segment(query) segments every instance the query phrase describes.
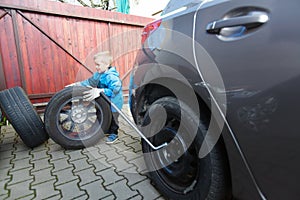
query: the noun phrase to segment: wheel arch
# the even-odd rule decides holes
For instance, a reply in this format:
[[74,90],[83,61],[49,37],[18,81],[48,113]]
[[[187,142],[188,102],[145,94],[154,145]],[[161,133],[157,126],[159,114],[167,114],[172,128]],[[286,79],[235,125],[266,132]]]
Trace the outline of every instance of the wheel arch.
[[[244,162],[242,158],[240,150],[238,147],[237,142],[234,138],[235,136],[231,135],[230,131],[230,127],[225,123],[218,141],[224,149],[224,154],[226,162],[228,168],[227,170],[231,186],[232,194],[234,196],[238,196],[241,190],[248,188],[247,191],[252,192],[254,195],[257,191],[250,174],[247,170]],[[135,97],[136,104],[136,108],[134,116],[136,123],[138,123],[143,119],[144,115],[151,104],[158,99],[163,97],[170,96],[175,97],[174,93],[167,88],[159,84],[149,83],[137,89],[137,93]],[[169,83],[179,85],[186,92],[192,89],[197,98],[198,103],[200,110],[200,115],[206,126],[209,127],[210,119],[215,117],[211,112],[211,103],[209,94],[205,86],[202,82],[192,84],[189,86],[182,82],[178,80],[168,78]],[[239,179],[244,176],[243,180]]]
[[[176,97],[176,96],[171,90],[166,87],[162,85],[156,84],[160,82],[160,80],[156,80],[151,83],[144,85],[137,89],[136,102],[136,109],[133,109],[134,113],[133,114],[134,119],[138,125],[141,122],[150,105],[158,99],[162,98],[167,96]],[[210,99],[209,94],[204,86],[204,84],[200,84],[196,83],[188,85],[181,81],[169,78],[168,78],[167,83],[175,85],[181,90],[187,93],[192,90],[196,96],[199,108],[200,114],[201,119],[207,127],[209,127],[210,119],[212,114],[210,107]],[[229,166],[230,165],[227,150],[227,146],[223,134],[221,135],[218,142],[220,142],[224,148],[225,152],[226,159]],[[165,83],[167,78],[163,78]],[[231,170],[229,169],[229,173],[231,174]]]

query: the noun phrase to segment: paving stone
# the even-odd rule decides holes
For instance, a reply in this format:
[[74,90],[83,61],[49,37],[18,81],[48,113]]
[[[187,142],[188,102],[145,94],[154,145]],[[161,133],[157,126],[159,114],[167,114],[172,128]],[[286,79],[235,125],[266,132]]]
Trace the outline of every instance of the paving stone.
[[134,164],[138,169],[137,168],[137,172],[139,172],[139,173],[147,171],[147,169],[143,156],[141,156],[137,158],[130,161],[128,162]]
[[61,200],[62,198],[60,194],[46,198],[42,198],[45,200]]
[[127,144],[128,146],[134,149],[134,152],[141,152],[142,150],[142,146],[140,142],[135,142],[133,143]]
[[122,141],[118,143],[113,145],[113,146],[117,151],[119,153],[123,151],[132,151],[134,150],[130,147],[125,145],[126,144]]
[[88,196],[89,195],[86,194],[73,198],[75,200],[88,200]]
[[23,200],[30,200],[34,199],[35,195],[36,194],[29,194],[31,195],[23,196],[20,198],[18,199]]
[[98,180],[87,184],[81,187],[84,189],[85,189],[89,197],[89,199],[102,199],[102,198],[110,196],[113,193],[110,191],[105,190],[105,189],[102,184],[103,182],[103,180]]
[[18,184],[8,185],[7,187],[10,191],[9,199],[18,199],[23,197],[24,198],[31,195],[34,195],[34,191],[29,189],[29,186],[32,181],[33,180],[27,180],[27,181],[16,183]]
[[93,145],[95,146],[91,146],[81,150],[82,153],[84,154],[91,151],[98,151],[99,149],[98,150],[97,145]]
[[50,163],[54,166],[53,171],[54,172],[55,172],[65,169],[69,168],[73,168],[73,165],[69,163],[67,159],[63,158],[60,159],[59,159],[52,161],[50,159]]
[[118,154],[116,150],[117,149],[112,148],[112,149],[106,152],[107,158],[107,162],[108,162],[112,160],[114,160],[118,158],[122,157],[122,155]]
[[103,171],[97,172],[96,174],[101,176],[104,180],[104,181],[103,185],[105,186],[110,185],[116,183],[116,182],[121,180],[125,178],[123,177],[118,175],[113,168],[108,168],[110,169],[107,169]]
[[0,180],[0,189],[1,187],[0,194],[0,199],[2,199],[1,196],[7,196],[8,194],[8,190],[5,189],[5,185],[7,184],[7,180]]
[[31,167],[29,168],[27,168],[16,171],[10,172],[9,170],[9,175],[12,175],[12,180],[7,184],[9,185],[18,184],[16,183],[24,182],[30,180],[31,183],[33,180],[33,176],[30,175],[30,170],[33,168]]
[[79,177],[74,175],[72,171],[74,169],[72,168],[68,168],[66,169],[54,172],[53,171],[53,175],[55,175],[57,180],[57,182],[55,182],[55,186],[62,185],[62,184],[76,180],[78,180],[79,182]]
[[60,191],[59,190],[55,190],[54,186],[54,182],[57,180],[49,180],[49,181],[41,183],[41,184],[34,185],[33,184],[32,189],[35,189],[36,193],[35,199],[44,199],[53,198],[57,198],[57,199],[61,197],[60,195]]
[[99,143],[91,147],[80,150],[65,150],[51,139],[39,146],[33,149],[27,147],[18,136],[14,129],[10,126],[4,129],[1,126],[0,141],[0,199],[46,199],[50,200],[67,199],[103,199],[107,200],[114,199],[130,199],[134,200],[149,199],[164,200],[151,185],[148,178],[144,173],[146,169],[141,148],[140,138],[135,131],[131,129],[123,119],[120,119],[119,141],[111,145],[107,145],[104,139],[100,140]]
[[[0,181],[9,180],[11,179],[11,175],[9,175],[9,171],[12,169],[8,167],[6,168],[0,169]],[[2,188],[1,186],[0,188]]]
[[0,151],[0,161],[2,159],[13,158],[14,157],[13,153],[13,149],[9,149],[11,150]]
[[111,190],[112,190],[117,199],[127,199],[133,196],[138,195],[138,192],[130,189],[130,187],[125,183],[127,183],[125,179],[124,180],[117,182],[116,183],[106,187]]
[[[46,143],[48,144],[48,146],[52,145],[56,145],[61,146],[59,145],[54,141],[50,138],[49,138]],[[62,147],[62,149],[63,149],[63,148]]]
[[124,138],[129,137],[131,136],[127,134],[121,129],[123,128],[121,125],[120,129],[119,129],[122,134],[119,134],[119,138],[122,142],[124,139]]
[[126,178],[128,186],[131,186],[140,182],[148,178],[147,177],[147,176],[139,174],[135,171],[135,173],[123,172],[119,172],[119,176],[120,175]]
[[86,156],[85,155],[81,153],[81,150],[77,150],[71,151],[69,150],[65,152],[67,156],[68,154],[70,157],[69,156],[69,161],[72,161],[80,159],[86,159]]
[[143,154],[140,150],[140,152],[135,152],[131,150],[131,151],[129,150],[124,151],[120,152],[121,155],[125,156],[126,160],[127,161],[131,161],[135,159],[140,158],[140,157],[144,155]]
[[140,200],[144,199],[141,195],[137,195],[135,196],[134,196],[128,199],[129,200]]
[[100,159],[94,160],[89,163],[94,166],[95,170],[93,171],[97,172],[100,172],[107,169],[112,168],[113,168],[113,165],[108,163],[107,164],[106,158],[102,158]]
[[9,150],[14,151],[15,150],[13,144],[14,143],[4,143],[4,142],[3,140],[1,144],[0,142],[0,151],[5,151]]
[[49,161],[49,158],[45,158],[43,159],[31,161],[31,164],[34,166],[32,172],[38,171],[46,168],[53,167]]
[[115,200],[116,198],[114,195],[110,195],[110,196],[103,198],[100,199],[102,200]]
[[85,185],[91,182],[92,182],[102,179],[102,177],[100,176],[95,175],[94,168],[91,168],[83,170],[75,173],[77,174],[75,175],[79,176],[80,179],[79,186]]
[[139,142],[139,140],[136,140],[131,137],[125,137],[121,140],[126,143],[124,144],[128,146],[131,147],[130,144]]
[[0,199],[8,199],[9,196],[8,193],[6,194],[0,194]]
[[41,184],[42,183],[53,180],[56,180],[56,177],[54,176],[52,176],[51,172],[52,168],[49,168],[41,170],[33,172],[32,173],[33,177],[34,175],[34,182],[31,184],[34,185]]
[[12,158],[8,158],[0,160],[0,171],[2,169],[11,168],[12,166],[11,162]]
[[[133,189],[138,190],[140,194],[144,197],[144,199],[150,200],[155,199],[161,196],[158,192],[154,187],[150,185],[150,181],[148,179],[146,180],[145,180],[131,187]],[[144,189],[147,188],[147,190]]]
[[11,125],[7,126],[5,126],[1,127],[1,134],[3,134],[3,136],[7,138],[10,137],[17,137],[17,134]]
[[112,150],[113,149],[112,145],[107,144],[103,141],[102,141],[96,146],[99,148],[99,152],[102,154],[106,154],[106,152]]
[[33,151],[32,150],[31,155],[33,155],[33,159],[31,160],[38,160],[46,158],[49,158],[50,160],[50,157],[47,153],[48,150],[46,149],[39,151]]
[[33,156],[29,154],[31,153],[27,150],[29,149],[25,149],[24,151],[24,149],[21,151],[22,150],[16,151],[13,152],[14,158],[14,160],[20,160],[30,158],[31,160]]
[[20,170],[26,168],[30,168],[34,166],[31,164],[30,163],[30,158],[24,158],[26,159],[13,160],[10,162],[14,165],[13,166],[11,170],[11,172]]
[[52,144],[54,145],[48,145],[49,151],[48,149],[48,154],[50,155],[52,160],[60,159],[64,158],[68,159],[69,158],[67,154],[66,156],[64,153],[65,151],[60,145],[56,144]]
[[123,171],[130,168],[135,168],[135,166],[133,164],[126,162],[125,157],[121,157],[114,160],[110,161],[108,161],[112,164],[113,164],[118,172]]
[[82,153],[88,157],[88,161],[91,161],[95,160],[106,157],[102,154],[101,154],[99,149],[95,147],[93,148],[89,149],[91,148],[84,150],[86,151],[82,151],[84,152]]
[[23,142],[21,139],[17,138],[17,140],[13,146],[14,146],[15,150],[14,152],[16,153],[23,152],[24,152],[24,151],[29,153],[31,150],[31,148],[27,147]]
[[42,152],[43,151],[44,152],[49,150],[47,146],[46,147],[46,143],[43,144],[38,146],[34,148],[31,152],[33,153],[34,151],[34,153],[37,152]]
[[[15,138],[17,137],[12,136],[14,137],[6,137],[2,138],[2,144],[1,145],[9,144],[12,145],[15,143]],[[6,150],[7,149],[2,149],[2,151]]]
[[130,127],[125,125],[126,126],[123,125],[121,129],[124,133],[124,134],[129,135],[135,137],[140,137],[138,133],[134,130],[132,130],[134,129]]
[[75,169],[74,170],[75,173],[82,170],[87,169],[92,167],[93,166],[88,163],[86,158],[82,159],[73,161],[70,161],[71,164],[73,164]]
[[78,184],[79,180],[73,180],[75,181],[68,182],[64,184],[55,187],[61,191],[62,199],[72,199],[78,197],[79,197],[86,194],[85,191],[80,190],[80,187],[79,189]]

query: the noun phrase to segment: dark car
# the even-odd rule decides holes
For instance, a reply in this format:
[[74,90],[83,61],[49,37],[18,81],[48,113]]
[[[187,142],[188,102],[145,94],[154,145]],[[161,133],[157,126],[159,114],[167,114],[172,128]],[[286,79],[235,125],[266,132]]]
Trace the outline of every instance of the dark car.
[[300,1],[256,0],[252,1],[236,0],[218,0],[204,1],[183,0],[179,1],[171,0],[164,10],[161,18],[146,26],[142,35],[142,47],[138,53],[130,84],[130,106],[135,121],[153,145],[158,146],[167,143],[166,147],[154,149],[144,139],[142,143],[145,161],[153,183],[167,199],[299,199],[300,195],[299,185],[300,173],[300,134],[299,130],[300,96],[300,27],[297,23],[300,18]]

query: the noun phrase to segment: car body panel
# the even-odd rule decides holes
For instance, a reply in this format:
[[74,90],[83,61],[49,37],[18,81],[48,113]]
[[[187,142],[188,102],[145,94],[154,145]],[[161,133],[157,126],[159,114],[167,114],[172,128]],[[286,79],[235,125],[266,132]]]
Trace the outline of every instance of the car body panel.
[[[296,8],[300,2],[294,1],[285,2],[272,0],[274,1],[254,1],[250,3],[245,1],[231,1],[199,10],[197,17],[195,40],[203,46],[215,62],[222,77],[224,83],[227,100],[227,109],[226,118],[244,154],[258,185],[267,198],[274,199],[282,199],[288,196],[299,196],[300,192],[297,188],[297,182],[300,175],[299,169],[300,163],[296,158],[300,151],[297,147],[300,137],[298,133],[297,118],[300,109],[298,105],[300,94],[296,88],[300,83],[300,62],[299,58],[300,52],[300,27],[295,27],[296,20],[300,18],[300,14]],[[264,10],[269,16],[268,22],[244,34],[238,36],[233,40],[225,40],[216,35],[205,32],[208,24],[225,17],[230,18],[230,13],[237,9],[241,13],[249,8],[260,11]],[[213,81],[208,80],[209,84],[214,85]]]
[[[135,68],[131,80],[131,109],[135,118],[138,114],[139,104],[143,97],[144,86],[154,77],[161,75],[167,66],[181,73],[190,85],[209,107],[211,107],[211,94],[216,99],[222,115],[226,116],[226,121],[222,134],[226,147],[230,164],[233,195],[235,199],[283,199],[287,197],[296,198],[300,195],[298,187],[300,161],[296,158],[300,151],[297,147],[299,140],[297,115],[300,110],[298,105],[300,94],[296,87],[300,84],[300,58],[300,27],[296,25],[300,15],[298,11],[299,3],[295,0],[287,2],[275,0],[266,1],[224,0],[216,1],[187,1],[186,6],[182,1],[178,7],[167,6],[162,19],[162,24],[147,40],[138,54]],[[226,27],[221,34],[212,34],[207,31],[210,24],[235,17],[246,16],[253,13],[264,14],[268,17],[264,23],[249,26],[246,32],[242,26]],[[207,64],[207,60],[203,61],[203,52],[208,56],[217,73],[217,78],[221,77],[221,82],[216,81],[214,74]],[[219,101],[218,96],[225,96],[226,103]],[[179,82],[181,78],[175,77]],[[156,66],[154,71],[152,65]]]

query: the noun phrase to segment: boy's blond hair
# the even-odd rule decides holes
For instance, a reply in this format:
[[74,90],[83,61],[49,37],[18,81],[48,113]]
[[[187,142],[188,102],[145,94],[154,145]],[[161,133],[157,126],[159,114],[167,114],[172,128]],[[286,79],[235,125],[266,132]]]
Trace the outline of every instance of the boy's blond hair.
[[112,57],[109,51],[104,51],[102,52],[98,52],[98,53],[94,55],[94,59],[95,63],[99,64],[100,63],[104,63],[108,65],[111,65],[113,60],[112,61]]

